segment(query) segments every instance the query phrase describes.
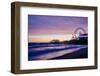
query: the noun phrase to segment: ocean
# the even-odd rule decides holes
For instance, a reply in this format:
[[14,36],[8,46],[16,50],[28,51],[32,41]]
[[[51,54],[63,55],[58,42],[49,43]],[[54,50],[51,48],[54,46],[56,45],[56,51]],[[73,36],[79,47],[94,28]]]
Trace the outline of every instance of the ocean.
[[47,60],[62,59],[71,59],[84,58],[88,58],[88,45],[78,45],[80,44],[76,45],[78,44],[72,44],[74,45],[70,44],[58,43],[28,43],[28,59],[29,61],[36,60]]

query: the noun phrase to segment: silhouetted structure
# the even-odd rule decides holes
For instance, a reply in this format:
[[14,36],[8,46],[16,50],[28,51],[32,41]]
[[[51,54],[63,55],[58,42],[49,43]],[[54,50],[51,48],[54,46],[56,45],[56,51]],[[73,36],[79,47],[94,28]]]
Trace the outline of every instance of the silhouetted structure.
[[87,40],[88,38],[88,34],[80,34],[78,38],[80,39],[78,40]]
[[88,34],[81,34],[75,39],[73,39],[66,43],[70,44],[74,44],[87,45],[88,43]]
[[60,41],[58,40],[52,40],[51,43],[60,43]]

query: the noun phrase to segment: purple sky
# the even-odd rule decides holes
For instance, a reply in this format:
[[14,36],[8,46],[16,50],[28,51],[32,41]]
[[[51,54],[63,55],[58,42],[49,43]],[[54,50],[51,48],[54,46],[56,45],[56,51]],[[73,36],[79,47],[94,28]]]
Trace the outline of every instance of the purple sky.
[[88,22],[88,18],[86,17],[77,17],[71,16],[73,17],[69,16],[53,16],[39,15],[28,15],[28,24],[29,36],[40,35],[44,34],[49,35],[51,35],[54,34],[52,35],[56,34],[54,35],[61,34],[72,34],[75,30],[75,29],[80,27],[85,29],[87,33]]

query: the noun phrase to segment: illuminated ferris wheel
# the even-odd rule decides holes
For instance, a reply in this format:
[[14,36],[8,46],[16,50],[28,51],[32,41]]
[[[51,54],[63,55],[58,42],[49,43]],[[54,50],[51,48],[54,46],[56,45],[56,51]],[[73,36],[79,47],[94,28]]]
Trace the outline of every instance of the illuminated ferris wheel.
[[75,29],[74,33],[72,35],[72,39],[77,39],[78,36],[82,34],[85,34],[86,33],[85,29],[84,29],[80,27],[76,29]]

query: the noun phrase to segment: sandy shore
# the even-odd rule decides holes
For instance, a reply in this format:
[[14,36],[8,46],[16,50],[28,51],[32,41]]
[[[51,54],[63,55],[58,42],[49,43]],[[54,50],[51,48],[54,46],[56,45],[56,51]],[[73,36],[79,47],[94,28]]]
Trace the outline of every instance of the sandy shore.
[[56,59],[75,59],[79,58],[77,59],[82,58],[88,58],[88,53],[87,48],[84,48],[80,50],[72,53],[61,56],[54,58],[53,58],[49,60]]

